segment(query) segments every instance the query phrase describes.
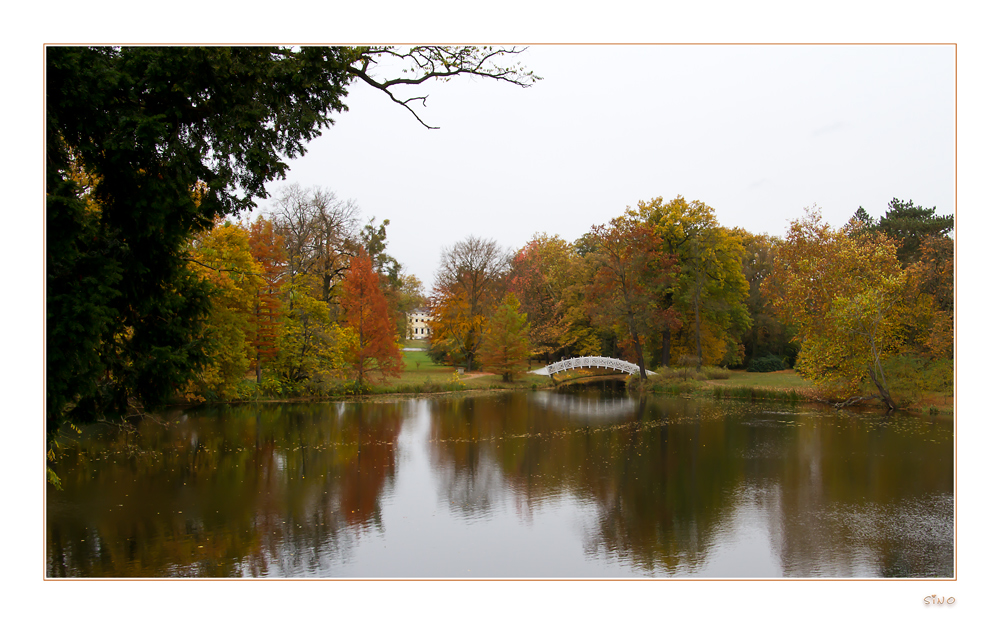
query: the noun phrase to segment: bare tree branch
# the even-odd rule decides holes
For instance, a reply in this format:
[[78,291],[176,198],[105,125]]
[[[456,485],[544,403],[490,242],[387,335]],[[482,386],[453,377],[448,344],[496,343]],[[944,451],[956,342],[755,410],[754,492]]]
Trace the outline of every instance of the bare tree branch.
[[[403,98],[393,91],[394,87],[418,85],[430,80],[449,80],[454,77],[463,75],[489,78],[513,84],[525,88],[542,79],[518,63],[507,65],[503,64],[505,57],[517,55],[525,51],[526,47],[428,46],[416,46],[405,50],[389,47],[377,47],[361,48],[358,62],[347,67],[347,72],[386,94],[391,100],[407,109],[426,129],[439,129],[426,123],[411,105],[417,102],[426,107],[427,95]],[[378,78],[373,74],[381,59],[405,65],[401,70],[404,75],[390,78]]]

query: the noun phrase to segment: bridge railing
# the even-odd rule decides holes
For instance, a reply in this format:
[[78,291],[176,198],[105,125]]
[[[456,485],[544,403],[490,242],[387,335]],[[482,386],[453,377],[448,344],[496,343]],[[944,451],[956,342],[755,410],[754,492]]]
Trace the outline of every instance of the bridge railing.
[[595,356],[585,356],[559,361],[547,366],[544,371],[549,375],[573,369],[586,368],[605,368],[622,371],[631,374],[639,373],[639,367],[632,363],[614,358]]

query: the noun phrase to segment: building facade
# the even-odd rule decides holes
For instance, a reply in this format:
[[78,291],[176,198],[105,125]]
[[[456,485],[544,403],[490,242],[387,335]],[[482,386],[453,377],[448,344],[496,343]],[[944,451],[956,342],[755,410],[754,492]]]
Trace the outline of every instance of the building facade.
[[411,311],[407,315],[407,339],[426,339],[430,337],[430,327],[428,323],[431,317],[426,309],[420,308]]

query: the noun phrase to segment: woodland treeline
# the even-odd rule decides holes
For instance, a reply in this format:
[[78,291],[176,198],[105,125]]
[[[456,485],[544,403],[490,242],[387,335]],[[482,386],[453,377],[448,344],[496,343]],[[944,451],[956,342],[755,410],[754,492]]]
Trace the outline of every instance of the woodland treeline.
[[506,345],[515,355],[507,364],[511,373],[529,356],[546,361],[584,355],[619,356],[639,364],[643,380],[648,368],[675,366],[723,366],[765,372],[793,367],[840,404],[878,397],[891,409],[925,391],[947,389],[952,381],[953,333],[953,217],[894,198],[876,223],[862,207],[842,228],[823,223],[819,209],[807,209],[780,238],[720,225],[711,206],[679,196],[667,202],[661,196],[639,204],[573,242],[541,233],[511,254],[490,241],[471,237],[444,251],[431,298],[432,353],[440,360],[473,368],[497,369],[497,344]]

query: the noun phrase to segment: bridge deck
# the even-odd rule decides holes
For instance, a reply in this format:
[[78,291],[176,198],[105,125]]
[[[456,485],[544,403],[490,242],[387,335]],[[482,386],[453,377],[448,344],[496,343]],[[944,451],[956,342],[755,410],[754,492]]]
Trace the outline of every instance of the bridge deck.
[[[623,360],[599,356],[585,356],[558,361],[548,366],[529,372],[533,374],[550,376],[556,373],[574,369],[593,368],[602,368],[621,371],[630,374],[635,374],[639,372],[639,366]],[[651,371],[646,370],[648,374],[656,374]]]

